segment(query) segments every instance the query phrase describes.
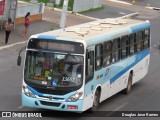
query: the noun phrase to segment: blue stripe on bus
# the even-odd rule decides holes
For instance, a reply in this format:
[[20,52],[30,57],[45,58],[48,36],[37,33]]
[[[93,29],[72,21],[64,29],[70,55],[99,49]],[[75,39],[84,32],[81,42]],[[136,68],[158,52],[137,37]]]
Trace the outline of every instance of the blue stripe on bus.
[[36,38],[43,39],[47,39],[56,40],[57,36],[45,35],[38,35],[38,37]]
[[[137,64],[148,55],[149,55],[150,51],[150,49],[146,49],[146,50],[126,59],[118,62],[107,67],[108,68],[102,68],[104,69],[95,72],[93,80],[92,80],[86,84],[85,89],[85,95],[87,95],[91,93],[92,92],[91,88],[93,84],[94,86],[93,90],[94,88],[95,90],[96,85],[100,84],[102,85],[106,83],[108,80],[110,84],[112,84],[116,81],[123,75],[133,67]],[[106,70],[109,69],[108,75],[106,77]],[[97,79],[97,76],[101,76],[102,74],[102,77]]]
[[112,84],[114,82],[121,76],[134,66],[145,57],[149,54],[150,50],[151,49],[147,49],[147,50],[143,52],[136,55],[136,59],[135,62],[130,65],[120,72],[110,79],[110,84]]
[[133,33],[136,32],[146,29],[149,29],[150,27],[150,23],[146,23],[148,22],[141,24],[140,25],[132,26],[131,29]]
[[26,87],[35,95],[44,96],[42,95],[44,94],[40,93],[31,87],[29,86]]

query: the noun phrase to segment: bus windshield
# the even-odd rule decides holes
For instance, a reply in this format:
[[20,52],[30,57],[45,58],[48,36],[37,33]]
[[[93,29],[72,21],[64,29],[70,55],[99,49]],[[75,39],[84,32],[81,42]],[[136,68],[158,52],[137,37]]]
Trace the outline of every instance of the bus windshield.
[[33,84],[39,86],[44,86],[53,88],[57,88],[76,87],[81,86],[83,81],[83,57],[78,55],[65,54],[57,53],[51,53],[39,51],[27,51],[26,62],[25,67],[25,71],[24,75],[25,77],[25,82]]

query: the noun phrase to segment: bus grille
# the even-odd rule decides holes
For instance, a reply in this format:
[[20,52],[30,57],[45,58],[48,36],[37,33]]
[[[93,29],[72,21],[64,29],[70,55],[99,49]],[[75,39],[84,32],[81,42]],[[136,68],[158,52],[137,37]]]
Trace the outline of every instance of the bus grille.
[[41,88],[33,87],[35,90],[41,93],[46,94],[59,95],[64,95],[70,92],[71,91],[61,91],[57,90],[47,89]]
[[59,107],[61,103],[49,102],[44,101],[40,101],[41,104],[43,105],[50,106]]
[[[64,98],[53,97],[52,99],[57,100],[64,100]],[[48,98],[49,100],[49,96],[45,96],[39,95],[37,96],[44,98]]]

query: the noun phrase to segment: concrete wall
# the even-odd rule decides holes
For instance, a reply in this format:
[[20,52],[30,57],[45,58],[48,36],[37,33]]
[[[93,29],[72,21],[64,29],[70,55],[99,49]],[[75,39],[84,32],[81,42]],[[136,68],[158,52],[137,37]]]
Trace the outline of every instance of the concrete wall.
[[88,10],[94,8],[102,7],[102,1],[100,0],[74,0],[73,12],[79,12]]
[[[30,22],[39,21],[37,20],[42,20],[42,14],[38,14],[34,15],[31,15],[30,18]],[[25,20],[25,17],[18,17],[20,18],[16,18],[15,24],[17,25],[20,24],[24,24]]]
[[17,10],[16,19],[15,23],[17,24],[15,25],[20,24],[24,24],[24,18],[28,11],[29,12],[31,13],[30,17],[30,21],[32,22],[35,21],[42,20],[42,15],[44,12],[44,4],[42,3],[34,4],[24,3],[26,4],[20,3],[19,4]]
[[23,17],[25,16],[28,11],[29,13],[30,11],[31,15],[40,14],[41,12],[41,15],[44,11],[44,4],[40,3],[38,4],[29,4],[25,6],[19,6],[17,9],[17,11],[16,18]]
[[[5,10],[4,15],[0,17],[0,20],[6,20],[10,17],[11,17],[13,21],[14,19],[16,24],[20,24],[24,23],[24,18],[28,11],[29,12],[31,13],[31,22],[33,21],[42,20],[42,15],[44,12],[44,4],[42,3],[33,4],[29,3],[22,2],[18,2],[17,9],[15,4],[17,0],[6,0]],[[15,9],[10,9],[11,7],[15,7]]]
[[[16,2],[17,2],[17,0],[5,0],[5,11],[4,12],[3,19],[6,20],[8,19],[8,17],[11,17],[13,21],[15,19],[15,14],[16,14]],[[10,10],[10,7],[12,10]],[[10,10],[10,11],[9,10]]]
[[93,8],[103,7],[102,6],[102,0],[94,0]]

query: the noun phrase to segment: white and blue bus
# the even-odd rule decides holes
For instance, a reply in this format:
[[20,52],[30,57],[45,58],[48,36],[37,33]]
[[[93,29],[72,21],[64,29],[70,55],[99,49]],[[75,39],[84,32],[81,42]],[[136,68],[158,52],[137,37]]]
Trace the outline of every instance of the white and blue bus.
[[135,83],[144,78],[148,71],[150,56],[150,22],[130,19],[114,18],[116,19],[108,19],[100,20],[67,28],[34,35],[30,37],[26,50],[26,56],[25,60],[23,81],[22,94],[22,105],[25,106],[37,108],[42,108],[63,111],[82,112],[88,109],[95,111],[100,103],[115,94],[123,90],[127,95],[131,90],[131,86]]

